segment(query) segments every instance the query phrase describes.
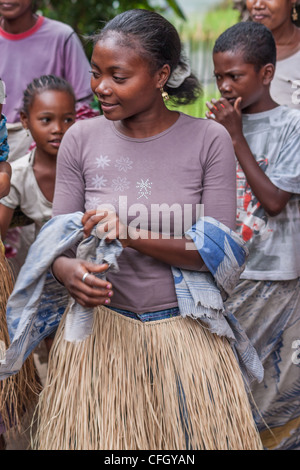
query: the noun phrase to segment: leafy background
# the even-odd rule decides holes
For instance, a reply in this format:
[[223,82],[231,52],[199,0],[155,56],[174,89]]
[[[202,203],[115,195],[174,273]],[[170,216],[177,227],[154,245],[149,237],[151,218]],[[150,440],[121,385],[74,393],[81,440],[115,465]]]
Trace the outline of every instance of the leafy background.
[[[232,0],[143,0],[136,1],[130,0],[36,0],[35,5],[38,12],[46,16],[66,23],[72,26],[82,40],[87,55],[90,59],[93,45],[85,39],[101,28],[103,24],[120,12],[135,8],[143,8],[158,11],[169,19],[179,31],[186,53],[189,57],[193,71],[199,78],[202,84],[203,94],[195,103],[175,108],[169,105],[173,109],[178,109],[188,114],[198,117],[204,117],[206,109],[205,102],[218,94],[213,76],[212,61],[212,50],[214,42],[219,35],[227,28],[240,20],[240,11],[234,9],[236,1]],[[95,100],[94,107],[98,106]]]

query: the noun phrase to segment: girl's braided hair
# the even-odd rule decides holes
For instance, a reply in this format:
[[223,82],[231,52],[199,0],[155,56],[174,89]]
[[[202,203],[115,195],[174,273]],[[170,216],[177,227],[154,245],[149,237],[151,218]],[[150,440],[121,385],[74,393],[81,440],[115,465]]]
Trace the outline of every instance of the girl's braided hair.
[[73,89],[69,82],[62,78],[54,75],[44,75],[40,77],[33,79],[27,86],[23,94],[23,103],[21,111],[27,115],[28,115],[33,102],[36,95],[48,90],[60,91],[64,91],[70,94],[74,99],[74,104],[76,101],[75,94]]

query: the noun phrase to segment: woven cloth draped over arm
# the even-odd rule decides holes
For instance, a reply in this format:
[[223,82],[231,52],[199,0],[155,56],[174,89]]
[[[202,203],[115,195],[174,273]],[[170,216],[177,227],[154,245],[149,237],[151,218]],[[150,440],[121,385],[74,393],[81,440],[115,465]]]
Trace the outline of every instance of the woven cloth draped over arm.
[[[55,280],[49,271],[53,261],[71,247],[80,242],[77,251],[77,256],[101,264],[105,260],[113,271],[118,269],[116,258],[122,251],[122,247],[119,241],[107,244],[96,236],[96,230],[93,231],[91,236],[83,240],[82,212],[77,212],[72,214],[62,215],[55,217],[45,224],[30,249],[24,265],[19,274],[13,291],[8,301],[6,315],[11,344],[0,361],[0,380],[17,373],[26,359],[41,340],[50,335],[57,327],[67,306],[70,299],[66,289]],[[92,327],[93,309],[81,307],[75,300],[71,299],[67,316],[66,339],[70,341],[81,341],[91,333]]]

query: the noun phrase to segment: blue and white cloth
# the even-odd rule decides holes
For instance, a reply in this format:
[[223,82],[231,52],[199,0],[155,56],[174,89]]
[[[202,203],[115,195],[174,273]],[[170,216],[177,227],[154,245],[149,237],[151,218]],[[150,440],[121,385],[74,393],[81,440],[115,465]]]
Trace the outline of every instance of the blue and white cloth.
[[[106,261],[112,270],[118,270],[116,258],[122,251],[122,244],[118,241],[108,244],[98,238],[94,229],[90,237],[83,240],[83,227],[81,222],[83,213],[77,212],[72,214],[62,215],[53,218],[43,226],[37,238],[30,248],[25,262],[19,273],[13,292],[8,300],[6,313],[8,330],[11,343],[4,356],[0,361],[0,381],[17,373],[26,359],[40,342],[56,330],[69,302],[69,297],[65,288],[54,279],[49,270],[54,260],[59,256],[78,243],[77,256],[98,264]],[[81,306],[71,297],[66,320],[66,329],[65,338],[69,341],[82,341],[92,332],[93,309]]]
[[[0,362],[0,381],[18,372],[25,360],[41,340],[52,333],[56,329],[67,306],[68,296],[65,288],[49,276],[49,269],[53,261],[61,254],[79,242],[76,256],[98,264],[107,262],[112,270],[118,271],[117,257],[122,253],[122,244],[118,241],[107,244],[104,239],[99,240],[95,228],[90,237],[83,240],[82,212],[55,217],[45,224],[30,249],[25,263],[20,272],[14,289],[8,301],[7,310],[7,322],[11,343],[4,357]],[[236,320],[224,307],[223,298],[230,293],[235,286],[243,269],[247,253],[239,237],[222,224],[211,218],[203,217],[186,233],[191,237],[210,272],[194,272],[172,268],[180,313],[183,317],[190,316],[204,321],[213,333],[226,337],[231,341],[245,379],[248,383],[255,379],[262,381],[263,370],[256,352]],[[93,309],[82,307],[71,298],[66,319],[65,339],[72,342],[84,340],[92,332]],[[49,290],[47,285],[56,283],[55,293],[51,295],[52,286]]]
[[0,162],[6,161],[8,157],[9,151],[9,146],[7,140],[8,133],[7,132],[6,124],[7,120],[5,116],[3,114],[1,115],[0,116]]
[[263,379],[264,373],[262,365],[257,353],[238,321],[230,311],[225,308],[224,301],[233,291],[239,280],[240,276],[244,269],[248,251],[245,244],[239,236],[223,224],[210,217],[203,217],[198,220],[186,234],[192,239],[209,272],[197,272],[172,268],[180,313],[183,317],[188,316],[201,320],[208,327],[211,332],[228,338],[235,353],[241,369],[246,384],[250,385],[255,379],[260,383]]

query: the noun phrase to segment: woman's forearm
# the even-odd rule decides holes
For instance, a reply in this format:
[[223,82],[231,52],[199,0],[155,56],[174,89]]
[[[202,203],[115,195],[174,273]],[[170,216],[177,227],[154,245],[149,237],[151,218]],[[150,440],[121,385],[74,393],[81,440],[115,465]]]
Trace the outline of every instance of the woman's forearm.
[[96,231],[99,238],[105,238],[107,243],[109,243],[118,238],[124,249],[131,248],[143,254],[156,259],[171,266],[192,270],[200,270],[204,264],[200,255],[196,247],[192,241],[184,236],[177,238],[172,237],[168,235],[143,229],[139,229],[128,226],[122,223],[117,215],[114,211],[103,209],[100,215],[94,210],[87,211],[84,215],[82,221],[85,237],[90,236],[92,229],[97,226]]
[[198,270],[202,268],[204,264],[202,259],[194,243],[190,240],[184,237],[177,239],[171,237],[163,238],[162,234],[159,234],[146,231],[140,231],[140,235],[139,238],[129,236],[127,246],[138,251],[143,254],[150,256],[162,262],[175,267],[191,270]]

